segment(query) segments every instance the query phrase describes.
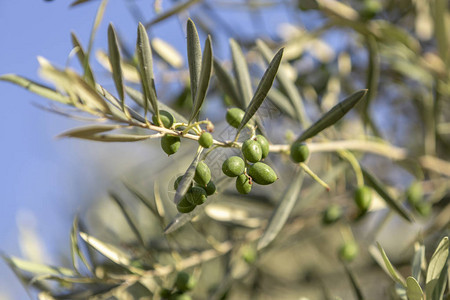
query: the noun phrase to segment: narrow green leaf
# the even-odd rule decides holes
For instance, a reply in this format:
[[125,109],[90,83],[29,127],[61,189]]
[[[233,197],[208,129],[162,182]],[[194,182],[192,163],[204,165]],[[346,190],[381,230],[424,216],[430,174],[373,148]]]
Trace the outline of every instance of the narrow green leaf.
[[123,134],[101,134],[101,133],[124,127],[121,125],[108,125],[92,125],[75,128],[58,135],[59,138],[66,137],[78,138],[88,140],[106,142],[132,142],[139,141],[151,138],[151,135],[145,135]]
[[77,54],[76,52],[79,61],[81,65],[84,69],[85,78],[88,83],[92,86],[94,86],[95,82],[95,80],[93,72],[90,65],[89,61],[86,60],[86,54],[83,47],[82,47],[81,43],[78,38],[74,32],[71,33],[71,38],[73,47],[77,49]]
[[[203,57],[201,65],[201,71],[199,80],[194,101],[194,105],[189,121],[190,124],[194,119],[198,119],[198,115],[206,96],[209,85],[212,72],[213,58],[211,39],[209,35],[206,40],[203,53]],[[192,84],[191,87],[192,90]]]
[[6,74],[0,76],[0,80],[9,82],[15,84],[24,88],[31,92],[48,99],[53,100],[65,104],[71,104],[71,101],[69,97],[64,95],[49,87],[42,85],[31,80],[14,74]]
[[67,131],[58,135],[58,138],[67,137],[79,137],[90,136],[94,134],[110,131],[116,129],[123,127],[122,125],[112,124],[94,124],[96,125],[91,125],[75,128]]
[[152,53],[147,33],[143,25],[139,22],[138,28],[138,32],[137,45],[136,45],[140,71],[142,83],[144,94],[146,100],[144,109],[146,115],[148,108],[148,104],[149,102],[154,113],[159,120],[159,113],[156,93],[153,70],[153,66]]
[[218,85],[222,88],[223,92],[229,96],[235,106],[245,110],[246,104],[242,100],[239,95],[236,84],[234,80],[215,57],[213,61],[214,63],[214,72],[217,77]]
[[123,79],[122,77],[121,58],[118,41],[116,31],[111,23],[108,28],[108,40],[109,60],[111,65],[113,78],[117,92],[121,101],[122,110],[125,110],[125,105],[124,96],[125,98],[124,89]]
[[[444,292],[445,294],[447,284],[448,276],[448,271],[449,267],[447,263],[442,270],[440,275],[439,278],[430,282],[433,287],[431,295],[429,294],[430,292],[428,289],[428,284],[426,287],[426,291],[427,299],[438,300],[443,300]],[[436,281],[435,283],[433,282]]]
[[152,205],[150,200],[140,192],[136,189],[138,188],[133,187],[128,183],[127,182],[123,182],[124,185],[130,193],[136,197],[141,203],[151,211],[154,215],[159,217],[159,215],[156,208]]
[[146,246],[143,238],[136,224],[135,223],[134,218],[124,204],[117,194],[113,192],[109,192],[109,195],[112,199],[118,206],[126,220],[127,223],[134,234],[136,238],[141,245],[141,246],[145,248]]
[[96,134],[90,136],[76,137],[82,139],[94,141],[107,142],[136,142],[148,139],[153,137],[150,135],[143,135],[121,134]]
[[427,299],[431,299],[431,296],[437,284],[442,271],[447,262],[449,254],[449,241],[448,237],[444,237],[440,242],[438,246],[432,256],[429,263],[427,272],[426,281],[426,289]]
[[425,249],[424,245],[420,245],[416,251],[413,258],[412,267],[412,277],[414,277],[419,283],[421,280],[421,272],[425,259]]
[[354,275],[352,270],[345,264],[344,263],[344,267],[347,274],[350,280],[352,287],[357,299],[360,300],[364,300],[364,297],[361,288],[356,279],[356,276]]
[[[187,51],[189,70],[190,80],[191,94],[193,102],[196,98],[197,90],[199,86],[200,76],[202,68],[202,54],[201,49],[200,42],[197,30],[194,23],[191,19],[188,19],[187,24]],[[205,49],[206,51],[206,44]]]
[[298,120],[294,107],[292,105],[290,100],[280,91],[276,88],[272,87],[269,91],[267,96],[270,101],[283,113],[291,118],[295,120]]
[[2,254],[2,258],[8,263],[20,270],[34,274],[48,274],[55,275],[74,276],[78,275],[72,270],[62,267],[56,267],[38,263],[33,262],[10,256],[7,256]]
[[237,130],[237,135],[253,116],[266,98],[268,92],[272,86],[273,82],[278,70],[283,54],[283,48],[277,52],[269,65],[260,81],[255,93],[245,112],[245,114]]
[[156,54],[168,64],[174,68],[179,69],[181,69],[184,65],[184,60],[182,56],[178,51],[177,49],[167,42],[159,38],[156,37],[151,39],[151,44],[152,48]]
[[292,180],[289,186],[285,191],[285,192],[271,216],[268,224],[264,232],[259,240],[257,245],[257,249],[260,250],[264,248],[270,244],[276,237],[286,222],[294,206],[299,198],[299,195],[301,188],[304,176],[304,172],[298,169],[297,168],[296,174],[292,176]]
[[130,265],[131,260],[130,256],[123,251],[119,249],[115,246],[105,242],[101,241],[96,238],[89,235],[83,232],[80,232],[80,236],[84,241],[101,254],[113,262],[119,265],[127,267]]
[[74,219],[70,235],[71,243],[71,257],[73,266],[75,270],[79,273],[80,273],[77,257],[78,256],[84,264],[88,270],[92,273],[93,271],[92,267],[85,256],[81,250],[79,246],[78,233],[79,233],[78,222],[78,217],[77,215]]
[[95,1],[93,0],[77,0],[73,2],[72,2],[70,6],[73,7],[78,5],[81,4],[88,2]]
[[236,79],[239,95],[242,101],[247,107],[253,94],[253,88],[252,90],[251,80],[246,60],[241,48],[237,42],[233,39],[230,39],[229,43],[231,48],[232,57],[233,71]]
[[412,222],[413,219],[408,211],[390,196],[384,187],[383,184],[368,171],[366,169],[362,168],[363,173],[365,182],[367,185],[372,187],[381,197],[385,201],[388,206],[396,212],[407,221]]
[[404,287],[406,287],[406,284],[405,280],[398,272],[393,266],[389,260],[384,250],[380,244],[378,243],[377,242],[378,249],[380,254],[381,254],[384,264],[385,267],[388,273],[394,281],[395,281],[400,284]]
[[[294,108],[297,120],[304,124],[308,123],[307,117],[305,111],[302,98],[294,82],[291,80],[283,67],[282,63],[276,77],[279,83],[282,88],[286,93],[290,102]],[[269,63],[271,58],[274,55],[270,49],[262,40],[258,39],[256,43],[261,54],[266,62]]]
[[198,2],[202,1],[204,0],[191,0],[184,2],[174,6],[170,9],[160,14],[151,21],[145,24],[145,28],[148,28],[155,24],[160,22],[168,18],[185,10]]
[[424,299],[423,292],[419,284],[416,280],[416,279],[410,276],[406,279],[407,289],[407,291],[406,291],[408,299],[409,300],[422,300]]
[[448,24],[448,2],[445,0],[436,0],[431,2],[432,3],[434,26],[435,30],[434,31],[437,43],[438,52],[441,59],[445,62],[448,67],[450,64],[448,49],[449,45]]
[[364,97],[368,90],[360,90],[351,95],[336,105],[329,111],[326,113],[317,121],[307,129],[298,137],[297,142],[301,142],[306,140],[316,135],[320,132],[339,121],[348,111],[352,108]]

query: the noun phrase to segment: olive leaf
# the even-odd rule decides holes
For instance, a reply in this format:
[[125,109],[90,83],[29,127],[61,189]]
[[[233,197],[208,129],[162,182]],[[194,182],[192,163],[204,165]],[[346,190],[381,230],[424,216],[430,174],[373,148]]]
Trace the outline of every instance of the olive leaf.
[[296,142],[301,142],[306,140],[316,135],[320,132],[339,121],[348,111],[352,108],[364,97],[368,90],[359,90],[342,101],[333,107],[331,110],[326,113],[317,121],[307,129],[297,138]]
[[426,286],[425,290],[426,290],[427,299],[431,299],[431,296],[437,284],[442,271],[447,262],[449,254],[449,241],[448,237],[444,237],[440,242],[438,246],[432,256],[429,263],[426,278]]
[[447,1],[443,0],[436,0],[432,6],[433,8],[435,34],[436,38],[438,51],[439,55],[444,62],[449,66],[450,64],[449,56],[448,51],[449,45],[448,30],[448,26],[446,18],[448,18],[447,14],[448,8],[447,10],[448,5]]
[[406,293],[409,300],[423,300],[424,298],[423,292],[419,284],[416,279],[410,276],[406,278]]
[[217,77],[218,81],[218,85],[222,88],[223,92],[228,95],[235,106],[240,108],[244,110],[246,106],[239,95],[236,84],[233,78],[229,74],[218,60],[215,58],[213,59],[214,67],[214,72]]
[[277,88],[273,87],[269,90],[267,97],[280,111],[291,118],[298,121],[298,117],[293,106],[292,105],[291,101],[280,91]]
[[203,1],[201,0],[191,0],[184,2],[174,6],[170,9],[160,14],[151,21],[145,24],[145,28],[148,28],[155,24],[160,22],[176,14],[185,10],[198,2]]
[[79,232],[78,221],[78,217],[77,215],[74,219],[70,234],[71,246],[71,254],[72,264],[76,272],[80,274],[77,257],[78,256],[84,264],[88,270],[92,273],[93,271],[92,267],[83,253],[80,248],[79,243],[78,236]]
[[154,81],[153,66],[152,53],[147,33],[143,25],[139,22],[138,29],[138,33],[137,44],[136,46],[139,65],[142,84],[143,89],[144,93],[144,103],[145,115],[148,110],[148,102],[151,105],[153,113],[156,114],[158,120],[160,119],[159,114],[155,85]]
[[412,275],[416,280],[420,282],[421,277],[421,273],[422,267],[425,262],[425,249],[424,245],[420,245],[417,249],[414,255],[412,263]]
[[378,181],[378,179],[373,176],[370,172],[363,168],[361,168],[362,170],[365,182],[367,185],[372,187],[381,197],[386,203],[390,207],[402,217],[409,222],[413,222],[413,219],[409,212],[390,196],[384,187],[382,183]]
[[275,55],[262,77],[257,88],[255,93],[251,101],[246,109],[245,114],[237,130],[237,136],[240,132],[248,122],[253,116],[266,98],[268,92],[272,86],[273,82],[278,70],[283,54],[284,48],[281,48]]
[[364,300],[364,297],[361,288],[356,279],[356,277],[352,270],[345,264],[344,263],[344,268],[348,276],[354,292],[355,292],[356,298],[359,300]]
[[92,125],[75,128],[58,135],[59,138],[66,137],[70,137],[83,139],[96,141],[109,142],[130,142],[139,141],[151,138],[151,135],[144,135],[122,134],[101,134],[101,133],[124,127],[121,125],[111,125]]
[[200,42],[197,30],[194,23],[191,19],[188,19],[187,24],[187,51],[189,70],[190,79],[191,97],[195,104],[196,94],[199,86],[200,76],[202,68],[202,54],[201,49]]
[[9,82],[22,87],[28,90],[33,93],[46,98],[52,100],[65,104],[71,104],[71,100],[70,98],[47,86],[43,85],[21,76],[13,74],[6,74],[0,76],[0,80],[3,81]]
[[377,246],[382,259],[381,262],[378,257],[374,255],[376,253],[371,252],[375,259],[380,265],[388,274],[395,281],[404,287],[406,287],[406,283],[405,280],[394,267],[389,260],[384,250],[381,245],[377,242]]
[[7,264],[22,271],[28,272],[34,274],[34,275],[39,274],[49,274],[59,276],[57,275],[71,276],[73,277],[77,275],[76,272],[70,269],[62,267],[56,267],[44,264],[37,263],[25,260],[11,256],[7,256],[1,253],[2,258],[4,259]]
[[108,41],[109,59],[112,70],[112,73],[116,89],[118,93],[121,104],[122,110],[126,111],[125,110],[125,101],[124,96],[125,98],[123,79],[122,74],[121,61],[121,57],[118,42],[117,35],[115,29],[111,23],[108,28]]
[[151,44],[152,48],[157,55],[168,64],[174,68],[178,69],[182,68],[184,64],[184,60],[182,56],[177,50],[176,48],[175,48],[167,42],[159,38],[156,37],[151,39]]
[[94,86],[95,82],[95,78],[89,62],[86,57],[86,54],[78,38],[74,32],[72,32],[71,35],[72,44],[75,49],[76,47],[76,53],[79,61],[81,65],[84,69],[85,78],[88,83],[92,86]]
[[292,180],[290,184],[286,189],[282,197],[277,206],[274,210],[271,216],[268,224],[264,232],[259,240],[257,244],[257,249],[260,250],[264,248],[270,244],[276,237],[286,222],[293,208],[299,197],[298,197],[300,192],[304,176],[304,172],[299,169],[297,169],[295,174],[292,176]]
[[[212,70],[213,58],[211,41],[211,37],[209,35],[206,40],[204,49],[203,54],[203,58],[201,64],[201,71],[199,80],[195,95],[194,102],[194,106],[191,115],[189,119],[189,123],[190,123],[197,118],[203,103],[205,99],[210,81]],[[192,84],[191,87],[192,90]]]
[[244,107],[248,105],[253,94],[253,91],[249,72],[247,62],[240,46],[233,38],[229,40],[232,56],[233,71],[237,82],[237,89],[242,102],[244,103]]

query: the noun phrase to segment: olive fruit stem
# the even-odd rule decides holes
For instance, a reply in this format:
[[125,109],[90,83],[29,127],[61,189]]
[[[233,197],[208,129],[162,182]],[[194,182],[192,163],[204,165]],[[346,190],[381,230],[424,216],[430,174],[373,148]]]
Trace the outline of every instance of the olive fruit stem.
[[360,187],[364,186],[364,178],[362,172],[361,167],[358,161],[352,153],[347,150],[339,150],[338,152],[340,156],[348,161],[353,169],[354,170],[357,182],[357,185]]
[[327,183],[326,183],[316,174],[303,162],[299,163],[299,164],[305,172],[309,175],[317,182],[322,186],[329,192],[330,190],[330,188]]

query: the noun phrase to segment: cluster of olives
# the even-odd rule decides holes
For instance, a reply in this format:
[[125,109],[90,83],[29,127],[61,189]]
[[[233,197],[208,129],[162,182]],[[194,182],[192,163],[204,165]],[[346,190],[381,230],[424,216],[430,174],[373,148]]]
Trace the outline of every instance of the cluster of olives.
[[[211,179],[211,173],[209,168],[204,161],[200,161],[197,166],[195,172],[194,178],[195,184],[191,183],[191,185],[187,192],[180,201],[177,206],[178,211],[181,213],[188,213],[192,211],[197,205],[201,205],[206,202],[207,196],[211,195],[215,193],[216,189],[215,185]],[[183,176],[179,176],[174,183],[174,189],[176,190]]]
[[186,293],[194,288],[197,284],[197,280],[186,272],[178,272],[173,288],[169,289],[165,288],[160,291],[160,295],[162,299],[173,300],[192,300],[191,296]]

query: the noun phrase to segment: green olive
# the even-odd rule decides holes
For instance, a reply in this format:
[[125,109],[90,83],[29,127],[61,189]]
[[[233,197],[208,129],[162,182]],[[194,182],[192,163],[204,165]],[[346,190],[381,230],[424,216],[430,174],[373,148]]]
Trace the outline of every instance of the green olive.
[[306,161],[309,155],[309,151],[308,147],[305,143],[299,142],[295,142],[291,145],[290,150],[290,156],[293,161],[297,163],[303,162]]
[[[164,110],[160,110],[159,112],[160,116],[160,119],[162,123],[163,127],[168,128],[172,127],[173,123],[175,122],[175,118],[173,116],[170,112]],[[155,113],[152,117],[152,123],[158,126],[161,126],[158,121]]]
[[211,179],[211,173],[209,168],[205,162],[204,161],[200,161],[197,166],[195,171],[194,180],[201,186],[205,186],[205,188]]
[[196,206],[195,204],[191,203],[186,194],[180,201],[177,206],[177,210],[181,213],[188,213],[192,211]]
[[230,177],[234,177],[238,176],[243,173],[245,169],[245,164],[241,157],[236,156],[232,156],[227,159],[224,162],[222,166],[222,170],[224,174]]
[[422,201],[423,197],[423,189],[421,183],[416,181],[417,182],[413,182],[408,188],[406,192],[406,197],[408,202],[413,206],[414,206]]
[[161,146],[164,152],[170,156],[171,155],[177,152],[180,146],[181,142],[180,143],[180,138],[176,136],[166,135],[164,135],[161,139]]
[[230,125],[235,128],[238,128],[245,114],[245,112],[239,108],[231,108],[230,110],[229,108],[226,114],[226,120],[228,123]]
[[261,160],[262,156],[262,151],[261,147],[259,143],[253,140],[249,139],[244,142],[241,149],[244,157],[246,158],[246,160],[250,162],[255,163]]
[[356,204],[360,210],[361,212],[365,212],[369,209],[372,199],[372,192],[370,187],[366,186],[360,186],[362,187],[357,188],[354,195],[354,199]]
[[188,294],[181,292],[177,292],[173,294],[167,299],[172,300],[192,300],[192,297]]
[[202,186],[198,186],[200,187],[205,190],[205,191],[208,197],[209,196],[213,194],[216,192],[216,187],[213,181],[211,180],[210,180],[207,185],[206,187]]
[[203,132],[200,137],[198,141],[198,142],[202,147],[207,148],[211,147],[213,143],[213,139],[212,135],[208,132]]
[[431,205],[429,202],[419,202],[414,206],[416,210],[421,216],[426,217],[430,215],[432,206]]
[[207,194],[204,188],[197,186],[192,186],[188,191],[185,196],[188,202],[194,205],[201,205],[206,201],[207,195]]
[[171,290],[166,288],[162,288],[160,292],[159,293],[159,294],[163,299],[168,298],[171,296],[172,292]]
[[176,279],[175,284],[176,287],[179,291],[184,292],[191,290],[196,286],[196,279],[187,273],[185,272],[179,272],[177,275]]
[[323,213],[322,219],[323,223],[324,224],[329,225],[327,224],[331,224],[337,221],[341,218],[343,213],[342,211],[342,207],[336,204],[331,204]]
[[251,166],[248,170],[248,174],[252,177],[253,181],[261,185],[266,185],[271,184],[277,180],[278,178],[276,174],[271,167],[266,164],[259,162],[257,162]]
[[235,185],[238,192],[242,194],[247,194],[251,191],[252,185],[249,180],[249,179],[246,174],[240,174],[236,179],[236,183]]
[[359,251],[358,246],[355,241],[351,242],[346,242],[344,245],[343,244],[339,250],[339,256],[341,260],[349,262],[353,261],[356,257]]
[[376,15],[378,13],[383,9],[382,4],[377,0],[365,0],[363,3],[363,7],[361,11],[360,10],[360,15],[364,20],[368,20],[373,19]]
[[253,139],[260,144],[262,152],[262,159],[264,159],[269,153],[269,143],[267,139],[262,135],[258,135]]

